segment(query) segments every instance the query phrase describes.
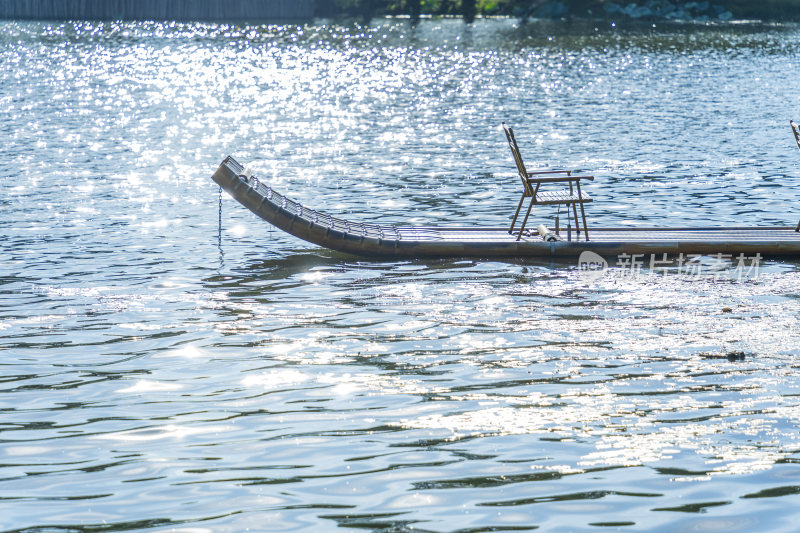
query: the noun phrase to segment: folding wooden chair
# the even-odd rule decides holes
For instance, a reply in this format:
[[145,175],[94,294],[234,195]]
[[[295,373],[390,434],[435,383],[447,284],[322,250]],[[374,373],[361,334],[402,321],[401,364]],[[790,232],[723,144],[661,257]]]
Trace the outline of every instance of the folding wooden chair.
[[[566,204],[569,217],[569,204],[572,208],[578,237],[581,230],[578,217],[578,205],[580,205],[581,217],[583,221],[583,229],[587,242],[589,238],[588,231],[583,203],[590,203],[592,199],[588,194],[581,192],[581,180],[594,180],[594,176],[574,176],[570,170],[552,170],[528,172],[521,157],[518,145],[512,128],[508,127],[503,123],[503,128],[523,185],[523,192],[509,230],[510,235],[514,233],[514,227],[525,199],[530,197],[530,202],[525,216],[519,229],[517,240],[520,240],[529,217],[533,205],[543,205]],[[543,184],[552,184],[569,185],[568,189],[540,191]]]

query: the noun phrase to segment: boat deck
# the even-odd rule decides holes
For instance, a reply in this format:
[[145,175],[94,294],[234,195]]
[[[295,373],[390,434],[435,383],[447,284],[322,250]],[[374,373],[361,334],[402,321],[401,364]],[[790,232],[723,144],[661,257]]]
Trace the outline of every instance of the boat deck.
[[[734,241],[780,242],[791,241],[800,243],[800,233],[792,227],[680,228],[600,228],[589,229],[589,243],[606,243],[627,242],[631,243],[672,242],[676,243],[691,241],[713,243],[722,243]],[[435,242],[440,241],[483,242],[517,242],[517,235],[508,233],[507,228],[482,228],[387,226],[384,235],[388,238],[398,238],[402,240]],[[559,236],[562,242],[587,243],[584,234],[561,229]],[[538,233],[526,230],[519,242],[544,242]]]

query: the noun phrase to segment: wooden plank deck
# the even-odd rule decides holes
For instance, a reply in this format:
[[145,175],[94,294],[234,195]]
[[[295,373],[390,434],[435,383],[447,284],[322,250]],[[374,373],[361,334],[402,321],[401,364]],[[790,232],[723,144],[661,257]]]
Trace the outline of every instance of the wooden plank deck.
[[[735,241],[781,242],[788,241],[800,243],[800,233],[792,227],[683,228],[640,228],[600,227],[590,229],[590,243],[601,243],[624,242],[634,243],[663,242],[692,242],[721,243]],[[402,240],[431,241],[496,242],[507,242],[516,241],[516,234],[510,235],[505,228],[409,227],[399,226],[397,230]],[[559,235],[563,242],[582,243],[587,242],[582,232],[579,236],[573,228],[569,242],[567,230],[562,229]],[[520,242],[543,242],[542,237],[537,233],[526,231]]]

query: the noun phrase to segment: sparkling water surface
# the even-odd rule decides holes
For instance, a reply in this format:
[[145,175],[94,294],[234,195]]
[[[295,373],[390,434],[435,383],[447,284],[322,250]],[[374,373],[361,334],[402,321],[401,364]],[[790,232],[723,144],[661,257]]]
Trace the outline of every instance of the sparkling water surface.
[[[358,221],[506,225],[520,191],[499,122],[514,125],[528,166],[570,167],[595,175],[587,214],[592,225],[663,226],[795,225],[800,214],[800,157],[787,121],[799,117],[800,26],[744,24],[613,27],[609,24],[442,20],[315,23],[305,26],[126,23],[0,23],[0,97],[3,167],[0,183],[0,528],[4,531],[435,531],[796,531],[800,512],[800,338],[799,263],[766,261],[741,279],[719,274],[712,257],[698,260],[708,272],[617,268],[591,280],[570,264],[466,260],[368,261],[323,250],[271,228],[226,196],[208,178],[229,152],[279,191],[309,206]],[[541,209],[536,222],[552,223],[554,212]]]

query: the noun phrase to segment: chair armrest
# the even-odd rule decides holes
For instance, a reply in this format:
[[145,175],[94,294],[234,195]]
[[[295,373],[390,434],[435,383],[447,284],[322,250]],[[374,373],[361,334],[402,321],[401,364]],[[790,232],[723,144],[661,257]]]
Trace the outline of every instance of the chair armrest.
[[527,180],[528,183],[545,183],[568,182],[578,182],[582,180],[588,180],[593,181],[595,177],[591,176],[558,176],[554,177],[533,178],[529,177]]
[[553,174],[570,174],[573,172],[570,170],[548,170],[546,171],[540,171],[528,172],[528,176],[538,175]]

